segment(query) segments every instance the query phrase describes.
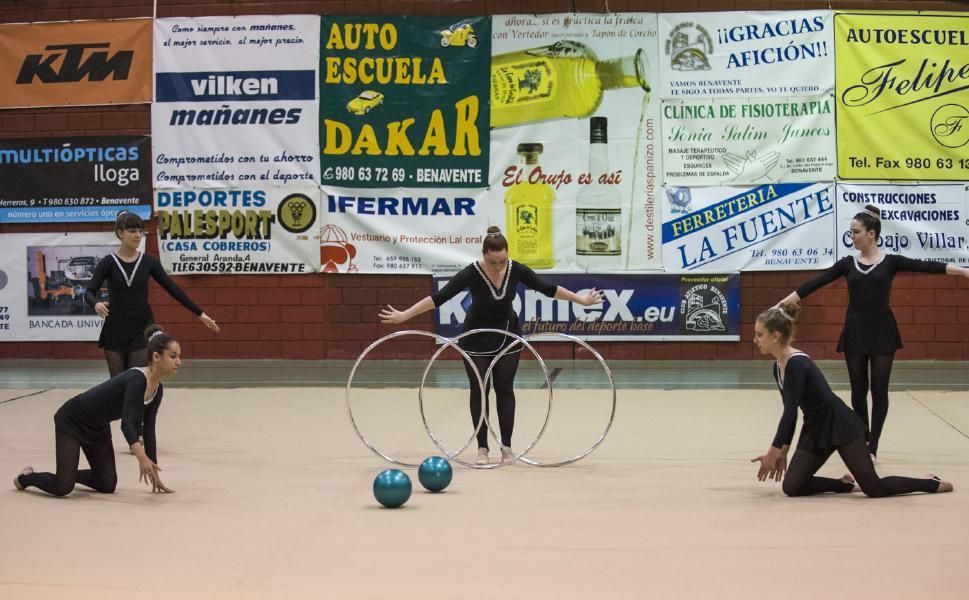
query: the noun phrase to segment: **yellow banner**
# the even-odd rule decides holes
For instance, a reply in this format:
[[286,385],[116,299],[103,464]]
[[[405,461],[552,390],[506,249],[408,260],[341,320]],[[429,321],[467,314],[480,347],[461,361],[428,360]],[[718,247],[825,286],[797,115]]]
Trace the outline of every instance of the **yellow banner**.
[[131,19],[130,20],[0,25],[0,108],[76,105],[96,105],[151,102],[152,96],[152,19]]
[[951,15],[885,14],[862,14],[840,13],[835,16],[836,95],[838,174],[843,179],[969,180],[969,17]]

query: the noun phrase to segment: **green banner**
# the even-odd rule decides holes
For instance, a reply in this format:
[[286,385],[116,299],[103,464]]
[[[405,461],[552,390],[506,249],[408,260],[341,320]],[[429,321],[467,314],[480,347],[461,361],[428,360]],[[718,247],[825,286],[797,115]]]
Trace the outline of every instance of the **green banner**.
[[480,188],[488,185],[489,145],[489,74],[491,54],[491,21],[489,17],[464,18],[381,16],[323,16],[321,23],[320,130],[322,181],[324,185],[359,187],[416,187]]

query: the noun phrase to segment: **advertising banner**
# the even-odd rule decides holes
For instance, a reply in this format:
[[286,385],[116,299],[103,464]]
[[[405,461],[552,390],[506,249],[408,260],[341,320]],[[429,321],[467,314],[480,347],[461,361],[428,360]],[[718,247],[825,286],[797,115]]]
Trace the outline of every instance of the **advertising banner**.
[[659,148],[659,102],[650,93],[659,81],[656,14],[638,13],[593,14],[502,15],[493,17],[494,38],[491,71],[491,184],[486,200],[492,224],[500,226],[508,238],[511,257],[537,270],[549,269],[603,272],[661,268],[658,228],[659,206],[656,200],[662,173],[662,154]]
[[319,183],[319,140],[315,120],[318,113],[317,72],[319,61],[319,17],[288,15],[156,19],[155,24],[155,99],[152,108],[154,182],[156,188],[302,185]]
[[0,24],[0,81],[4,82],[0,94],[0,108],[146,103],[152,101],[152,19],[138,19],[12,24]]
[[969,180],[969,52],[969,17],[964,15],[868,14],[839,14],[835,18],[837,62],[837,98],[838,174],[845,179]]
[[669,186],[729,185],[795,181],[833,181],[835,174],[835,130],[833,97],[827,96],[806,97],[682,100],[663,100],[664,160],[665,184]]
[[660,37],[663,53],[660,59],[662,98],[699,97],[732,97],[824,95],[834,88],[834,49],[831,10],[812,11],[668,13],[659,14]]
[[441,17],[377,16],[355,17],[326,15],[322,17],[320,64],[320,136],[324,184],[345,187],[382,188],[401,186],[412,188],[482,188],[488,186],[489,131],[488,110],[491,17],[455,18]]
[[112,136],[106,137],[20,139],[0,139],[0,223],[114,221],[119,210],[128,210],[147,220],[151,215],[151,183],[149,157],[149,138],[141,136]]
[[783,183],[764,185],[752,188],[730,187],[688,188],[666,187],[662,230],[664,266],[670,272],[722,270],[750,271],[819,269],[829,266],[834,262],[834,234],[835,210],[832,184]]
[[156,191],[155,203],[158,220],[157,229],[161,263],[169,274],[202,274],[223,273],[246,274],[301,274],[318,272],[320,264],[319,221],[319,188],[306,186],[280,186],[261,188],[244,188],[219,190],[190,188]]
[[[602,275],[580,274],[547,274],[543,276],[568,289],[579,291],[594,288],[604,291],[605,301],[600,305],[589,307],[547,297],[536,291],[519,286],[513,306],[521,321],[523,334],[563,333],[591,341],[740,341],[740,277],[735,274],[694,274],[684,275],[662,274],[618,274]],[[435,310],[436,333],[449,338],[460,334],[471,300],[468,292],[462,292]],[[434,277],[434,289],[438,290],[448,283],[448,277]],[[537,337],[537,341],[566,341],[559,336]]]
[[884,252],[904,255],[910,258],[935,260],[969,266],[969,186],[961,184],[941,185],[837,184],[837,245],[838,259],[855,253],[849,232],[851,221],[868,203],[880,208],[882,227],[878,245]]
[[0,342],[17,341],[96,341],[99,336],[102,320],[84,301],[84,296],[96,265],[101,258],[117,249],[118,242],[113,233],[33,233],[29,234],[5,234],[0,237]]

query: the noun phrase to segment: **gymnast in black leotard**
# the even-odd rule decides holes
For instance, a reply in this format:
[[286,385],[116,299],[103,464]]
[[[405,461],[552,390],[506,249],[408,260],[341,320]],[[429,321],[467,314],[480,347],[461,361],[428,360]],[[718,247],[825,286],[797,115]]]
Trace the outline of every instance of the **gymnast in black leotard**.
[[[218,332],[219,327],[214,320],[207,316],[165,272],[160,262],[152,256],[140,252],[139,248],[144,232],[144,223],[137,214],[121,210],[116,221],[116,235],[121,243],[117,252],[106,256],[97,264],[85,294],[85,300],[104,320],[98,344],[103,349],[111,378],[129,368],[148,365],[143,336],[145,329],[155,321],[148,301],[148,278],[153,278],[177,301],[196,315],[209,329]],[[98,301],[98,293],[106,281],[109,294],[108,301]]]
[[[404,311],[399,311],[390,305],[379,314],[383,323],[401,323],[441,305],[465,289],[469,290],[471,302],[463,327],[464,331],[486,328],[502,330],[521,335],[519,319],[512,306],[519,283],[548,296],[589,306],[603,302],[603,294],[595,289],[578,294],[545,281],[526,266],[508,259],[508,243],[498,227],[491,226],[488,230],[482,246],[482,259],[471,264],[458,273],[439,291],[423,299]],[[511,448],[515,411],[514,381],[518,366],[521,346],[505,354],[493,368],[493,377],[501,438],[502,462],[513,456]],[[499,333],[479,333],[462,338],[458,345],[468,353],[483,377],[494,358],[514,339]],[[473,425],[477,425],[481,410],[481,392],[469,364],[465,364],[471,386],[470,405]],[[477,431],[478,453],[476,464],[487,464],[489,448],[487,430],[483,427]],[[485,394],[485,411],[489,410],[486,389]]]
[[[755,324],[754,342],[763,354],[775,356],[774,376],[781,393],[784,409],[773,441],[767,452],[751,460],[760,464],[758,480],[783,480],[782,489],[789,496],[804,496],[827,492],[845,493],[853,491],[855,482],[868,497],[880,497],[916,492],[950,492],[954,486],[933,475],[927,475],[923,478],[897,477],[879,477],[869,456],[865,438],[865,425],[858,416],[834,394],[820,370],[808,356],[790,345],[799,309],[797,303],[790,302],[767,310],[759,315]],[[815,476],[817,472],[836,450],[851,473],[839,479]],[[804,422],[794,455],[788,467],[787,455],[794,434],[799,407],[804,414]]]
[[[155,425],[156,417],[163,395],[162,379],[175,375],[181,363],[179,343],[156,325],[152,325],[144,332],[150,364],[143,368],[132,368],[91,389],[68,400],[55,414],[56,473],[36,473],[29,465],[14,480],[15,488],[22,490],[31,486],[58,497],[68,495],[78,483],[102,493],[114,493],[117,482],[117,477],[110,423],[120,419],[122,432],[139,464],[140,480],[152,486],[152,491],[168,493],[172,491],[162,483],[159,474]],[[82,449],[91,469],[79,470],[79,458]]]
[[[876,243],[881,231],[880,210],[873,205],[869,205],[852,219],[849,232],[859,255],[843,258],[817,277],[807,282],[781,302],[798,302],[822,287],[842,277],[846,278],[848,289],[848,302],[842,331],[836,349],[844,354],[850,380],[852,406],[866,426],[870,453],[873,459],[877,455],[879,444],[889,405],[888,389],[895,352],[903,346],[896,320],[889,304],[893,279],[898,272],[916,272],[959,275],[969,277],[969,269],[956,265],[933,261],[910,259],[900,255],[881,253]],[[871,419],[869,428],[868,394],[870,388],[872,399]]]

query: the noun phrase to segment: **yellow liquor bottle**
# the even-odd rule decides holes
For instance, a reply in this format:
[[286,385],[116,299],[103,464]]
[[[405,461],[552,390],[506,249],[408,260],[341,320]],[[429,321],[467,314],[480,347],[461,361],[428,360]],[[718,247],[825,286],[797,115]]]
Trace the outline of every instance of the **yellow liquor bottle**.
[[600,105],[604,90],[639,87],[649,94],[650,88],[647,79],[647,61],[645,51],[641,48],[633,56],[600,61],[592,50],[582,43],[571,41],[561,41],[550,45],[498,55],[492,58],[491,73],[491,128],[500,128],[559,118],[584,118],[594,113]]
[[517,151],[522,159],[521,163],[520,180],[509,188],[505,195],[506,230],[508,234],[509,254],[510,258],[536,269],[547,269],[555,266],[554,248],[553,207],[555,197],[554,190],[547,183],[530,181],[530,177],[538,165],[538,157],[543,151],[543,144],[531,143],[524,143],[517,146]]

